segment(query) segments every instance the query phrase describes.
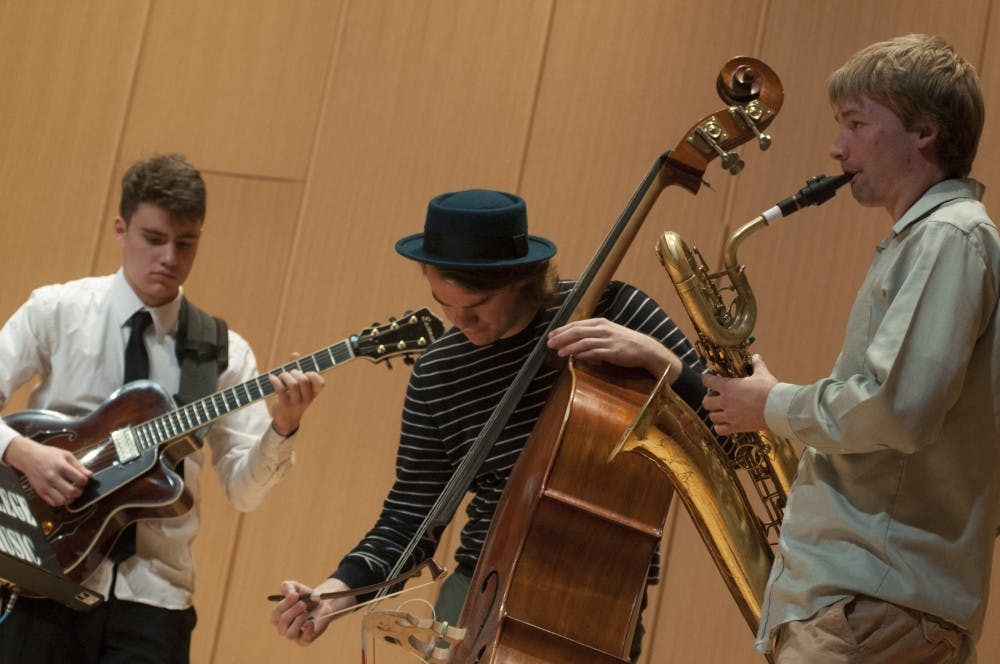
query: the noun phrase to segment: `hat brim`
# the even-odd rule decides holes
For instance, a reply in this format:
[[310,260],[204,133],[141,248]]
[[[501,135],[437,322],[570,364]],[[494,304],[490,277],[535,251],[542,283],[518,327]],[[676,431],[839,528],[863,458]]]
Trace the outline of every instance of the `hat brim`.
[[405,257],[418,262],[437,266],[458,269],[494,269],[511,267],[535,263],[550,259],[555,255],[557,250],[555,244],[544,238],[531,235],[527,236],[528,244],[528,252],[523,256],[510,259],[462,259],[448,258],[426,253],[423,246],[423,232],[399,239],[395,246],[396,251]]

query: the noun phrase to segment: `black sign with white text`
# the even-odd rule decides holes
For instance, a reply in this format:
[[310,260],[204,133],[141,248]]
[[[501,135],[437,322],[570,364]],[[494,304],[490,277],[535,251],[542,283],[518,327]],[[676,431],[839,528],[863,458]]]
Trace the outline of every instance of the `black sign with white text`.
[[103,597],[64,577],[51,546],[44,536],[22,493],[21,479],[10,467],[0,465],[0,583],[16,587],[17,591],[29,595],[48,597],[74,609],[87,610],[103,601]]

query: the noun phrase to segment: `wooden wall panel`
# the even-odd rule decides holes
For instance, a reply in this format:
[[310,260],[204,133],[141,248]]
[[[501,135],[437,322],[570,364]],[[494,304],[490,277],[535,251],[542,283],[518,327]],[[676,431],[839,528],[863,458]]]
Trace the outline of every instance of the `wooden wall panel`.
[[129,125],[123,140],[124,154],[144,156],[163,149],[182,152],[203,169],[269,177],[301,179],[306,172],[324,83],[337,30],[337,19],[342,3],[336,0],[255,0],[251,2],[199,2],[195,0],[171,0],[154,4],[135,87]]
[[148,3],[127,1],[35,2],[0,1],[0,81],[4,82],[0,103],[0,198],[4,201],[1,213],[6,258],[0,271],[0,319],[6,320],[35,286],[85,275],[92,265],[107,183],[111,175],[139,49]]
[[[432,304],[417,268],[391,250],[397,237],[420,230],[428,197],[471,186],[503,188],[526,196],[533,231],[557,240],[562,274],[576,276],[657,154],[671,147],[696,120],[723,107],[712,86],[721,64],[735,54],[757,55],[774,68],[785,83],[785,106],[770,130],[775,142],[769,153],[743,147],[747,169],[734,179],[712,163],[697,198],[677,188],[666,189],[618,274],[653,294],[690,330],[651,246],[662,230],[677,230],[714,265],[725,234],[820,173],[839,170],[826,153],[835,128],[824,93],[825,76],[855,50],[872,41],[911,31],[939,32],[981,68],[988,107],[1000,97],[1000,12],[995,0],[967,0],[959,11],[930,0],[727,1],[710,6],[685,0],[529,0],[486,2],[451,0],[220,0],[216,2],[0,2],[0,147],[0,193],[4,193],[7,243],[17,248],[5,264],[0,312],[5,316],[37,285],[116,268],[119,254],[110,232],[121,170],[134,159],[157,151],[184,151],[207,175],[210,202],[206,234],[187,292],[251,340],[263,367],[278,363],[292,350],[310,352],[409,308]],[[322,579],[373,521],[389,484],[407,369],[399,363],[392,372],[359,360],[327,374],[328,386],[297,437],[298,465],[258,512],[239,516],[226,505],[210,473],[203,484],[205,527],[197,543],[199,620],[193,653],[194,662],[356,661],[361,614],[337,621],[319,643],[305,650],[276,638],[267,621],[271,606],[263,599],[283,578]],[[839,347],[847,312],[877,242],[889,231],[883,211],[863,210],[845,194],[753,237],[740,251],[760,306],[757,348],[781,378],[807,382],[826,374]],[[674,506],[666,528],[664,580],[651,596],[644,661],[759,662],[749,634],[684,511]],[[1000,171],[990,147],[998,133],[989,119],[975,174],[988,183],[988,205]],[[979,661],[1000,659],[997,607],[988,614]],[[378,662],[412,661],[399,651],[381,646]],[[447,534],[439,557],[450,567],[454,536]]]
[[[331,334],[343,336],[377,319],[431,303],[417,267],[394,253],[394,240],[421,229],[428,198],[440,192],[474,186],[516,189],[537,84],[549,14],[549,3],[359,2],[349,4],[317,138],[315,163],[308,177],[301,233],[282,318],[281,339],[300,347]],[[244,661],[295,656],[300,661],[350,661],[357,657],[360,613],[334,623],[324,643],[304,651],[271,637],[247,641],[246,621],[267,618],[259,609],[261,598],[285,578],[294,577],[313,583],[323,578],[374,522],[391,478],[406,372],[402,367],[390,373],[355,362],[333,374],[309,428],[310,442],[302,446],[293,479],[244,525],[234,563],[234,577],[243,581],[231,588],[216,653],[217,661]],[[378,661],[403,661],[404,654],[382,647]]]
[[981,53],[975,62],[979,71],[983,90],[986,113],[984,129],[972,175],[987,185],[984,201],[996,220],[1000,215],[995,209],[1000,201],[1000,156],[996,148],[1000,142],[1000,120],[997,111],[997,106],[1000,102],[1000,6],[995,0],[990,4],[989,22],[984,24],[985,32]]

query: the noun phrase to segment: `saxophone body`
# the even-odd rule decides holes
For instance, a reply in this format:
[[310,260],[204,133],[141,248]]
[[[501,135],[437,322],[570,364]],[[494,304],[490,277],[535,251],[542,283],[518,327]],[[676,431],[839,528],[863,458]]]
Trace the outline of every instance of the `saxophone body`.
[[[766,225],[765,217],[760,216],[743,226],[727,240],[723,252],[723,267],[718,273],[710,274],[698,250],[691,251],[677,233],[666,231],[657,244],[657,253],[698,333],[695,347],[710,370],[717,375],[729,377],[744,377],[753,373],[749,348],[757,314],[756,301],[742,265],[738,262],[737,249],[744,239]],[[796,473],[797,459],[791,442],[768,431],[717,437],[718,443],[727,462],[736,469],[745,471],[760,502],[762,527],[769,539],[776,540],[785,503]],[[725,302],[725,292],[733,292],[731,301]]]
[[[717,437],[697,414],[674,393],[663,376],[611,456],[627,450],[649,458],[670,479],[690,515],[750,629],[756,633],[765,588],[773,560],[772,546],[777,542],[784,507],[797,470],[797,456],[789,440],[766,431]],[[744,377],[753,373],[749,347],[757,315],[756,299],[737,256],[738,247],[748,236],[777,219],[807,205],[822,203],[851,178],[846,175],[830,178],[819,176],[808,181],[807,186],[738,229],[725,243],[721,270],[711,273],[697,249],[691,250],[676,232],[665,232],[656,245],[658,257],[669,275],[697,333],[696,348],[713,374],[729,377]]]

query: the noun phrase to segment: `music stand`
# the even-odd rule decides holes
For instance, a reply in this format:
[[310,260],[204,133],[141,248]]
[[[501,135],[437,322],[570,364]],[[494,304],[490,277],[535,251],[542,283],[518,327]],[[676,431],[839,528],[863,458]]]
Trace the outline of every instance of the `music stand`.
[[94,608],[104,601],[103,596],[65,577],[49,543],[43,534],[23,495],[19,476],[9,467],[0,465],[0,585],[13,586],[12,590],[21,594],[47,597],[75,610],[85,611]]

